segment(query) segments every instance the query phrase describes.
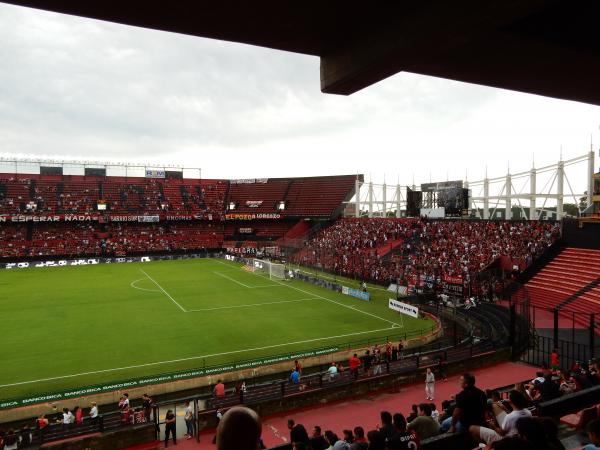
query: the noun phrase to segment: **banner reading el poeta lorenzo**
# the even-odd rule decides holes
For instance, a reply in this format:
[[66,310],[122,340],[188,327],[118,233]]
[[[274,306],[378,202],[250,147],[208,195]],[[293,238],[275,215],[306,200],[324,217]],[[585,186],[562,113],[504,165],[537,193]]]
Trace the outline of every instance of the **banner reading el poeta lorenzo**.
[[6,400],[0,398],[0,409],[7,409],[41,403],[52,402],[89,395],[99,394],[116,390],[129,389],[137,387],[187,379],[244,369],[286,361],[339,352],[338,346],[321,349],[288,354],[226,365],[214,366],[186,371],[127,380],[92,386],[28,397]]

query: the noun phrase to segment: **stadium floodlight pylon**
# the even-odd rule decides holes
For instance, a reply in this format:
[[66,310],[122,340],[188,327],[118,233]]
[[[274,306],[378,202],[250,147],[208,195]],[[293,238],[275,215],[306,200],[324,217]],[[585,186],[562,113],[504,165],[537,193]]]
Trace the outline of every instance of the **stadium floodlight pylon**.
[[252,272],[259,274],[263,274],[269,277],[269,279],[276,279],[285,280],[285,268],[284,264],[274,263],[267,260],[253,259],[252,262]]

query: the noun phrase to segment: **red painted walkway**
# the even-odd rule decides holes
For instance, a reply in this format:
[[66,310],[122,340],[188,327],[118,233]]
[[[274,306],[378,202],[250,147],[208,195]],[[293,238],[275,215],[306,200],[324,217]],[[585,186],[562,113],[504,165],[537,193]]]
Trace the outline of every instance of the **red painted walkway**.
[[[360,425],[367,431],[374,428],[379,421],[379,412],[386,409],[392,413],[399,412],[407,415],[412,404],[419,403],[425,401],[424,384],[404,386],[398,393],[379,393],[369,396],[347,401],[334,402],[293,411],[289,413],[263,417],[263,439],[267,447],[287,442],[289,435],[286,424],[288,418],[293,418],[296,422],[304,425],[310,433],[314,425],[319,425],[324,430],[331,429],[341,437],[343,429],[350,428]],[[484,389],[501,387],[535,377],[535,367],[517,363],[503,363],[489,368],[474,371],[477,386]],[[449,377],[448,382],[436,381],[436,404],[439,408],[442,400],[448,399],[460,391],[459,380],[460,375]],[[181,450],[190,449],[200,449],[213,450],[217,447],[211,443],[214,435],[214,430],[202,433],[201,442],[179,440],[177,448]]]

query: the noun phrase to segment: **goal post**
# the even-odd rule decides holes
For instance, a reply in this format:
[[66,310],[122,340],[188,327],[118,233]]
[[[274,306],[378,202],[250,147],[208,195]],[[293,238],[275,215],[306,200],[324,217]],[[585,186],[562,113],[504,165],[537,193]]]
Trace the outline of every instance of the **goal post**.
[[279,279],[284,280],[286,279],[285,272],[285,266],[282,264],[274,263],[266,260],[256,259],[252,259],[252,270],[253,272],[262,274],[269,277],[269,279]]

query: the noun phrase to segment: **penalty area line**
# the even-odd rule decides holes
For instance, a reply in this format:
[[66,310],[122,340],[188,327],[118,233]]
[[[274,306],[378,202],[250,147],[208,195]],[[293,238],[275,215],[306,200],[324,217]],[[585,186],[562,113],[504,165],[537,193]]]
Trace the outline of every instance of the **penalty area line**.
[[186,311],[188,312],[200,312],[230,309],[238,308],[257,307],[269,305],[289,303],[302,302],[312,300],[321,300],[317,297],[312,297],[310,298],[305,298],[293,300],[289,300],[275,301],[260,303],[252,304],[236,305],[219,307],[199,309],[192,309]]
[[19,382],[0,385],[0,388],[30,384],[69,378],[73,378],[81,376],[112,372],[124,370],[161,365],[196,360],[206,358],[230,355],[253,351],[265,350],[275,348],[326,340],[367,334],[391,330],[396,327],[385,328],[360,332],[350,333],[333,336],[323,337],[297,341],[260,347],[250,348],[225,352],[175,359],[114,368],[108,369],[103,369],[79,373],[33,380]]

